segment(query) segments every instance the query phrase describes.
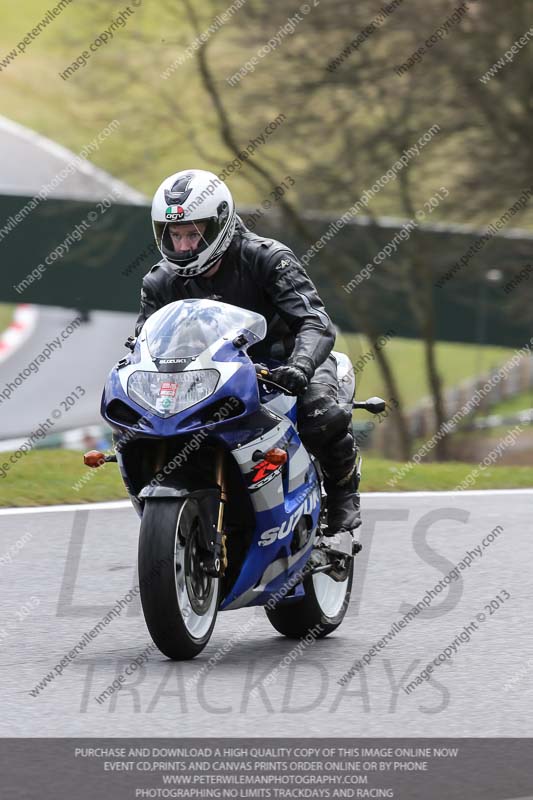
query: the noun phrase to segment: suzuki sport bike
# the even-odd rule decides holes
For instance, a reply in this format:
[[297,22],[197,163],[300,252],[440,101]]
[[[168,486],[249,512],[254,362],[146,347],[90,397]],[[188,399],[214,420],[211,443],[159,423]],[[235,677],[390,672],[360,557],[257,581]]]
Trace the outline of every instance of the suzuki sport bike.
[[[347,611],[353,578],[355,545],[349,532],[334,551],[327,546],[324,494],[319,463],[308,454],[297,433],[296,399],[268,380],[274,363],[255,365],[246,350],[266,337],[267,324],[261,314],[204,298],[171,302],[149,317],[137,338],[127,340],[131,353],[112,368],[102,395],[101,413],[114,432],[115,455],[105,456],[93,451],[84,457],[89,466],[116,459],[129,496],[141,520],[138,553],[139,584],[143,612],[150,635],[161,652],[171,659],[186,660],[199,654],[211,638],[218,612],[262,605],[275,630],[291,638],[305,637],[313,628],[323,637],[338,628]],[[378,398],[354,404],[354,374],[346,355],[336,352],[341,403],[379,413],[386,405]]]

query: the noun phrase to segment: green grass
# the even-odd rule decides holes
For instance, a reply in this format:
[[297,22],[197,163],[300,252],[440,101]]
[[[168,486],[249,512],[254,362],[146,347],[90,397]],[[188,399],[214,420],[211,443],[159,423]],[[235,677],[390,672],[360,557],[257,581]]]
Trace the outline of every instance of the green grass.
[[[460,430],[455,436],[455,440],[470,440],[475,439],[479,441],[483,441],[486,445],[487,450],[494,446],[496,442],[500,441],[504,438],[519,425],[519,422],[490,428],[469,430]],[[527,425],[522,425],[523,429],[519,436],[523,437],[531,432],[531,426]],[[533,451],[533,442],[530,447]]]
[[[365,458],[363,465],[362,491],[427,491],[452,490],[476,469],[479,465],[460,462],[430,463],[415,465],[391,489],[386,482],[395,475],[396,471],[405,466],[400,463],[378,458]],[[492,466],[481,471],[469,489],[488,489],[533,488],[533,467],[501,466]]]
[[533,388],[530,391],[521,393],[506,399],[499,403],[493,406],[487,411],[487,415],[495,415],[499,414],[504,415],[510,415],[525,410],[533,409]]
[[[475,345],[439,342],[436,347],[438,368],[445,388],[455,386],[462,380],[482,372],[487,372],[506,361],[513,351],[509,348],[488,346],[482,347]],[[384,351],[389,359],[400,389],[401,399],[406,407],[414,406],[421,398],[431,393],[427,384],[422,341],[394,338],[386,344]],[[351,334],[344,335],[340,334],[337,338],[335,349],[348,352],[356,369],[357,396],[361,399],[377,394],[385,397],[385,391],[376,360],[368,361],[363,367],[361,371],[357,371],[357,362],[363,354],[370,352],[370,346],[367,339],[363,335]]]
[[[81,452],[62,450],[40,450],[29,453],[9,469],[5,477],[0,479],[0,507],[11,507],[82,503],[126,499],[127,495],[122,483],[117,465],[112,463],[95,470],[84,467]],[[452,489],[470,474],[476,465],[451,462],[440,464],[433,463],[415,466],[391,489],[386,483],[403,464],[376,458],[365,458],[362,489],[366,492],[381,491],[412,491]],[[494,466],[483,471],[471,488],[480,489],[509,488],[528,488],[533,486],[533,467],[516,467]],[[79,492],[74,489],[74,484],[85,475],[90,477]],[[0,455],[0,463],[8,462],[9,452]]]
[[[66,503],[86,503],[127,498],[117,465],[112,463],[104,465],[98,469],[91,469],[84,466],[81,452],[57,449],[30,452],[9,468],[6,476],[0,479],[0,506],[24,506],[47,505]],[[74,490],[74,484],[85,476],[89,478],[80,491]],[[9,453],[0,453],[0,465],[9,463]]]
[[0,333],[4,331],[9,325],[12,320],[13,316],[14,306],[6,304],[0,304]]

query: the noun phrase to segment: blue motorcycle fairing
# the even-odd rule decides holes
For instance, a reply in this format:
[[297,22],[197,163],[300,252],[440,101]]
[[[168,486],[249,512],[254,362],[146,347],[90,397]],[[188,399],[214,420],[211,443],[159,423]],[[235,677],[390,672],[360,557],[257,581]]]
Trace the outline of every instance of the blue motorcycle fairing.
[[295,426],[297,422],[297,397],[286,394],[279,390],[275,390],[274,387],[269,387],[260,384],[259,394],[261,403],[264,408],[277,414],[281,414],[289,418]]
[[[110,373],[108,377],[102,393],[100,408],[101,415],[112,428],[117,432],[128,431],[142,433],[150,436],[154,436],[154,428],[152,424],[152,419],[156,417],[155,412],[148,411],[139,405],[124,392],[116,366]],[[107,415],[107,406],[114,400],[122,401],[140,415],[139,421],[130,425],[124,422],[120,422]]]
[[224,601],[219,608],[220,611],[228,611],[246,607],[262,606],[273,600],[277,603],[281,601],[289,602],[305,595],[305,591],[302,585],[303,577],[303,570],[308,560],[312,545],[312,540],[296,555],[284,556],[272,562],[264,573],[263,581],[250,588],[240,596],[230,602]]
[[[214,341],[208,342],[210,335],[225,339],[220,314],[226,313],[224,308],[215,309],[216,302],[189,300],[170,304],[154,314],[148,321],[160,314],[162,319],[154,319],[153,327],[158,333],[158,346],[148,360],[145,351],[141,360],[125,368],[121,375],[115,366],[107,380],[102,399],[102,414],[115,430],[129,433],[131,438],[167,439],[204,429],[208,431],[211,443],[219,441],[233,456],[243,477],[243,492],[247,491],[246,482],[256,462],[255,455],[279,445],[289,454],[285,467],[274,472],[271,480],[266,475],[261,487],[248,493],[255,515],[255,525],[250,544],[233,587],[221,603],[221,610],[249,605],[264,604],[273,593],[287,587],[308,558],[320,517],[320,486],[317,473],[295,429],[296,401],[275,392],[261,394],[266,402],[261,403],[255,367],[250,359],[230,336],[213,352]],[[195,337],[191,335],[188,351],[185,347],[182,355],[195,351],[197,341],[209,347],[199,360],[200,368],[216,368],[217,362],[239,364],[235,372],[219,367],[225,379],[209,397],[167,418],[142,408],[128,397],[121,382],[140,367],[148,368],[155,358],[172,357],[169,347],[174,341],[176,358],[180,357],[181,342],[187,342],[187,325],[180,330],[171,328],[180,315],[196,319]],[[139,423],[129,424],[111,419],[106,413],[111,400],[120,400],[141,416]],[[232,396],[243,404],[239,415],[218,420],[210,418],[209,407],[216,404],[217,409]],[[303,533],[300,520],[304,516],[308,525],[308,538],[293,545],[293,539]],[[116,453],[126,486],[128,482],[123,454]],[[201,315],[207,304],[205,332]],[[252,428],[259,418],[261,425],[254,433]],[[144,347],[150,336],[150,328],[145,339],[140,337]],[[231,314],[235,321],[237,309],[232,309]],[[196,311],[192,306],[196,302],[200,304]],[[189,304],[184,312],[182,304]],[[286,406],[286,413],[278,411]],[[264,329],[258,323],[258,332]]]
[[[191,433],[209,424],[210,428],[225,424],[229,419],[218,419],[206,420],[205,411],[213,404],[219,404],[227,398],[236,397],[244,405],[244,410],[239,414],[228,418],[232,421],[252,414],[260,410],[260,404],[255,370],[248,358],[240,360],[240,367],[231,378],[217,388],[213,394],[193,406],[166,418],[160,417],[155,411],[150,411],[139,405],[124,392],[118,370],[114,368],[107,380],[102,397],[101,406],[101,413],[104,418],[113,428],[141,432],[152,437],[161,438],[183,434]],[[108,415],[107,408],[111,401],[118,399],[130,406],[141,415],[142,419],[137,423],[128,424],[119,422]]]
[[[320,517],[320,486],[314,466],[307,484],[286,495],[280,504],[270,509],[256,512],[256,526],[250,547],[243,562],[239,576],[231,591],[221,604],[220,609],[224,610],[230,606],[235,607],[262,604],[267,601],[268,597],[289,581],[291,576],[297,571],[302,557],[306,560],[313,541]],[[296,560],[291,550],[292,543],[297,524],[304,515],[310,518],[309,538],[302,555]],[[281,576],[273,575],[258,593],[257,587],[272,565],[278,563],[284,567]],[[265,544],[259,544],[268,533],[273,540]]]

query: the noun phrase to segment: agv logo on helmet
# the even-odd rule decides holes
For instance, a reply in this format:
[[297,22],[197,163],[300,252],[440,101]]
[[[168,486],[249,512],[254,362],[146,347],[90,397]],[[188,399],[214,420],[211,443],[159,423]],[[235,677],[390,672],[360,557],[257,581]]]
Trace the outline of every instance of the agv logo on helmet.
[[174,206],[169,206],[166,210],[165,216],[168,221],[175,221],[183,219],[185,212],[182,207],[177,205],[172,205]]

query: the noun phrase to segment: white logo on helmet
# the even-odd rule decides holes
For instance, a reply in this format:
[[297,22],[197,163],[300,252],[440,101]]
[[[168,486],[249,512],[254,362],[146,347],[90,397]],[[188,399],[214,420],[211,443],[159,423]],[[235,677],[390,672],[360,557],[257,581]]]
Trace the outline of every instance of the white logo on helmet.
[[180,206],[178,205],[168,206],[165,213],[165,218],[170,221],[182,220],[185,215],[185,210]]

